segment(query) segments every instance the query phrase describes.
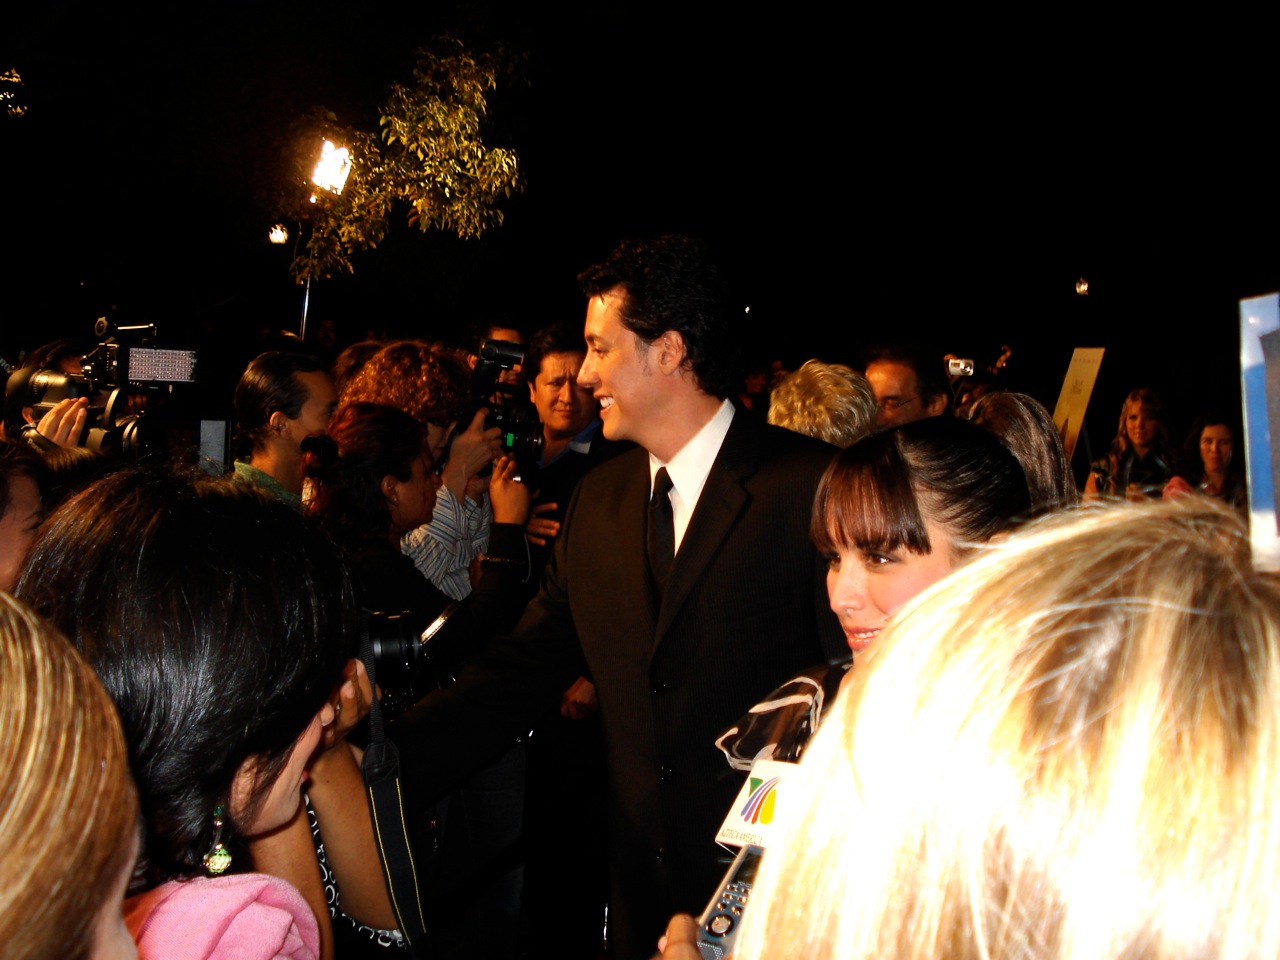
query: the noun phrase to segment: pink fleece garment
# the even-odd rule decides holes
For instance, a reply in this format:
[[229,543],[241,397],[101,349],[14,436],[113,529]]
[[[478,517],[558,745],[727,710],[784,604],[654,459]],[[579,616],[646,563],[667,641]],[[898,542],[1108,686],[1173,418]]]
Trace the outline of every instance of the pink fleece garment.
[[313,960],[319,956],[319,935],[317,922],[305,900],[294,887],[282,879],[260,874],[238,874],[221,877],[172,881],[125,901],[124,911],[127,928],[137,944],[140,960]]

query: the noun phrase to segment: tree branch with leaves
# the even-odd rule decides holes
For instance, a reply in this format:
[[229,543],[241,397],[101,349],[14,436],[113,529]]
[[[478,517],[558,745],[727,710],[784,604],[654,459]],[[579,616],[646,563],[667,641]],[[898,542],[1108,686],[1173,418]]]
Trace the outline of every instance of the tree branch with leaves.
[[298,282],[353,270],[352,256],[359,251],[373,249],[385,238],[392,215],[405,206],[407,223],[419,229],[452,232],[461,239],[475,238],[503,222],[502,201],[525,188],[518,156],[513,149],[485,144],[484,135],[488,113],[488,97],[502,78],[513,75],[512,62],[505,52],[473,53],[455,38],[444,37],[419,50],[411,84],[393,84],[380,111],[379,134],[341,127],[330,113],[321,115],[322,135],[351,149],[353,167],[341,196],[316,190],[288,199],[283,214],[310,222],[310,233],[290,268]]

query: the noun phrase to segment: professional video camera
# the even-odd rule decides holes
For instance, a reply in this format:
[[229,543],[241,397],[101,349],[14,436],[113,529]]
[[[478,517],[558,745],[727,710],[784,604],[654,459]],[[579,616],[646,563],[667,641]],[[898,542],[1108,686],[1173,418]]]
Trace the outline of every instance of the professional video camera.
[[[68,373],[46,369],[24,368],[13,372],[5,387],[5,416],[18,409],[30,407],[35,424],[64,399],[90,398],[84,430],[76,444],[113,455],[126,455],[136,459],[167,453],[166,431],[160,427],[154,410],[163,405],[177,385],[196,382],[196,354],[194,350],[156,348],[150,345],[156,335],[155,324],[118,327],[99,317],[94,328],[99,345],[80,359],[80,373]],[[119,343],[116,334],[135,339],[137,343]],[[33,423],[23,429],[28,433],[36,430]]]
[[503,431],[500,438],[503,451],[516,459],[517,479],[531,476],[541,455],[543,436],[542,425],[535,407],[519,394],[521,388],[499,383],[500,373],[524,362],[524,347],[519,343],[496,340],[483,340],[480,344],[472,377],[471,398],[459,417],[447,440],[444,454],[436,466],[437,472],[442,472],[449,459],[453,442],[458,435],[469,427],[478,410],[487,409],[484,428],[498,427]]

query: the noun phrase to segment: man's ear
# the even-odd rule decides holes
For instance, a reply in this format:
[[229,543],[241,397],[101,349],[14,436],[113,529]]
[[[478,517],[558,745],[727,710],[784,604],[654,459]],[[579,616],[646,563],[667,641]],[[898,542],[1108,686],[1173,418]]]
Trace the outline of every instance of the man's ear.
[[530,403],[536,403],[535,380],[530,380],[528,384]]
[[665,374],[674,373],[683,367],[687,358],[687,351],[682,334],[673,330],[668,330],[661,334],[653,344],[658,350],[658,357],[657,362],[660,370]]
[[268,425],[272,433],[277,434],[283,434],[287,428],[287,416],[281,411],[277,410],[272,413],[268,420]]
[[922,404],[927,417],[939,416],[946,410],[947,404],[947,397],[945,393],[939,393],[930,398],[927,403]]

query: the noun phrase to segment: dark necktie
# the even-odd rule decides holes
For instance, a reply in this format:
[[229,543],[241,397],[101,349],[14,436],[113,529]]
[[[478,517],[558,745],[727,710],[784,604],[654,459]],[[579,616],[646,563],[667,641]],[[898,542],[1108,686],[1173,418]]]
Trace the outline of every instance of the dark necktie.
[[650,567],[658,597],[662,597],[674,555],[674,527],[672,506],[668,495],[673,485],[665,467],[659,469],[655,477],[653,490],[649,504],[647,546]]

